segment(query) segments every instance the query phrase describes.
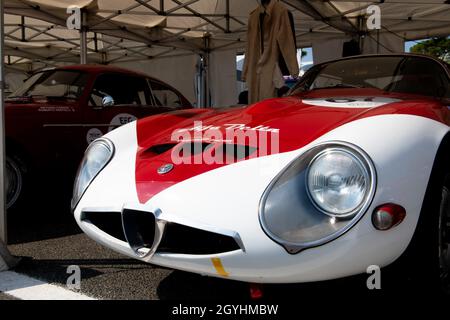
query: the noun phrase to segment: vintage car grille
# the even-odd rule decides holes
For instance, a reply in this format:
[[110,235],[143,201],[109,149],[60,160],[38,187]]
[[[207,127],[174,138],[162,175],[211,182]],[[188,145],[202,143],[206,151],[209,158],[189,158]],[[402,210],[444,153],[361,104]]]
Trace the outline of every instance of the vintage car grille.
[[[162,239],[156,253],[164,253],[202,255],[225,253],[241,249],[236,240],[232,237],[186,226],[175,223],[166,223],[165,230]],[[127,226],[127,232],[130,246],[134,249],[144,247],[149,249],[153,245],[155,228],[155,222],[152,214],[131,210],[125,210],[125,218]],[[127,241],[122,224],[122,212],[83,212],[83,216],[82,220],[89,222],[104,232],[117,239],[126,242]]]
[[126,242],[125,233],[124,235],[122,224],[121,212],[83,212],[82,220],[88,221],[101,230],[106,233],[113,237],[122,241]]
[[153,213],[134,210],[124,209],[122,213],[123,228],[127,241],[132,249],[137,252],[142,248],[151,249],[153,248],[155,237],[156,221],[155,217]]
[[161,242],[158,248],[157,252],[162,253],[193,254],[191,255],[204,255],[221,253],[234,251],[240,249],[240,247],[237,243],[234,238],[224,235],[189,227],[174,223],[168,223],[165,228],[165,231]]

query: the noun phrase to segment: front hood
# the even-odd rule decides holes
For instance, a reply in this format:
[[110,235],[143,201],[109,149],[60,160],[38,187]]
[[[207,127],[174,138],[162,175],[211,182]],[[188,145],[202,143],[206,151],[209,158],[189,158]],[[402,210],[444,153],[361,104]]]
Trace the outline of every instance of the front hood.
[[[153,196],[168,187],[181,181],[234,162],[272,154],[292,151],[303,147],[330,131],[349,122],[365,117],[393,113],[419,113],[425,110],[424,106],[434,102],[427,100],[403,100],[393,96],[340,96],[321,98],[312,95],[300,97],[295,96],[286,98],[269,100],[249,106],[215,110],[200,109],[176,112],[148,118],[138,121],[137,126],[138,151],[136,162],[136,185],[140,202],[145,203]],[[201,155],[207,153],[211,157],[212,149],[225,144],[234,145],[241,150],[247,148],[240,159],[225,157],[223,163],[205,163]],[[180,148],[187,145],[198,147],[195,159],[193,155],[189,164],[184,157],[183,163],[179,163]],[[248,138],[239,140],[233,133],[241,133]],[[166,173],[158,173],[158,169],[168,165]]]

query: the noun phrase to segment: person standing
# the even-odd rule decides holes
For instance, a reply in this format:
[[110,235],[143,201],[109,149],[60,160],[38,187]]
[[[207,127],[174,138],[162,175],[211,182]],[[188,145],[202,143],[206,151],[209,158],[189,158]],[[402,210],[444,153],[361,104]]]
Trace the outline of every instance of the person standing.
[[265,99],[277,97],[277,89],[281,88],[284,84],[283,74],[280,69],[279,59],[283,58],[291,76],[298,77],[299,71],[299,67],[297,59],[297,49],[295,43],[295,35],[290,21],[288,9],[282,3],[277,0],[260,0],[259,6],[250,14],[249,18],[247,36],[247,46],[243,74],[243,80],[246,81],[249,89],[249,103],[254,103]]

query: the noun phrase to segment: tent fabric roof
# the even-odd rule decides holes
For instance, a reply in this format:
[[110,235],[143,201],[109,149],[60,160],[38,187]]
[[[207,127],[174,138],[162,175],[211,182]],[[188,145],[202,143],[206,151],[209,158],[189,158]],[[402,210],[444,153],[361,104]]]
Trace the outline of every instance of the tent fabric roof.
[[[20,67],[28,64],[31,59],[39,66],[51,65],[55,63],[70,63],[79,62],[80,47],[78,30],[68,30],[66,26],[67,7],[78,6],[86,13],[86,28],[88,32],[88,61],[99,63],[128,62],[204,52],[205,50],[244,49],[248,15],[259,3],[255,0],[54,0],[4,0],[5,20],[5,52],[10,56],[6,64],[12,67]],[[364,19],[367,15],[366,9],[373,4],[379,5],[382,13],[382,29],[378,32],[393,34],[406,40],[413,40],[450,34],[450,0],[388,0],[380,1],[344,0],[327,1],[323,0],[281,0],[294,14],[297,42],[300,47],[309,47],[313,42],[353,37],[365,32]],[[211,40],[206,43],[205,36]]]

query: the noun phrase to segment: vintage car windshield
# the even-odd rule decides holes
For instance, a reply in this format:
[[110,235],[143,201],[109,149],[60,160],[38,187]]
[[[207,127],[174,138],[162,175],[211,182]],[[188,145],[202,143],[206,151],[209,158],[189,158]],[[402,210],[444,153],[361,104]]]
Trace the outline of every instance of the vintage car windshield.
[[449,79],[445,69],[438,63],[432,59],[410,56],[384,56],[382,57],[367,57],[336,61],[324,64],[311,69],[300,81],[291,93],[296,94],[306,91],[334,88],[332,89],[347,88],[374,88],[388,92],[404,93],[438,97],[450,97]]
[[83,92],[87,82],[88,76],[86,73],[68,70],[51,70],[38,73],[28,79],[21,88],[12,93],[10,97],[31,97],[40,96],[56,98],[78,99]]

